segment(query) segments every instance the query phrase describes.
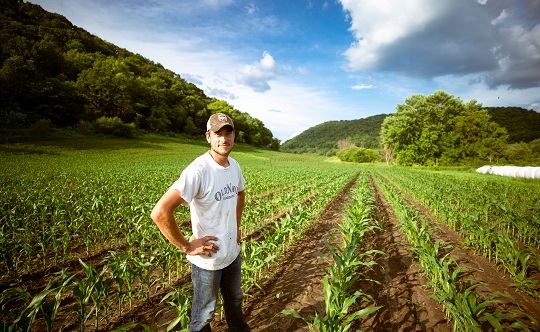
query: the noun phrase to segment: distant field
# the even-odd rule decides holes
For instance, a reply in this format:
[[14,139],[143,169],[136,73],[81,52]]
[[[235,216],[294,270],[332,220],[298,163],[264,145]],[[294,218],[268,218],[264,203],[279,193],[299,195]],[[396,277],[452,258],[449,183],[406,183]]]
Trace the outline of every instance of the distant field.
[[[189,304],[189,267],[184,257],[163,238],[148,216],[153,205],[192,160],[209,149],[205,142],[181,142],[168,138],[150,137],[130,140],[98,138],[48,142],[0,145],[0,232],[0,283],[2,312],[1,321],[5,326],[33,326],[33,330],[46,330],[49,322],[54,329],[110,331],[133,323],[156,328],[176,319],[177,327],[187,325]],[[287,266],[287,252],[304,244],[325,211],[338,219],[350,212],[345,197],[365,186],[362,206],[375,200],[375,189],[396,205],[393,209],[379,205],[377,210],[389,209],[386,214],[400,216],[399,207],[407,208],[407,200],[458,233],[470,254],[488,260],[510,279],[522,293],[539,301],[538,280],[540,239],[540,181],[483,175],[467,170],[390,167],[383,165],[359,165],[328,162],[325,157],[280,153],[237,144],[231,156],[241,163],[247,182],[247,199],[243,222],[244,292],[254,299],[264,295],[284,302],[287,297],[267,293],[264,288],[277,266]],[[176,214],[183,231],[189,231],[189,211],[183,208]],[[537,314],[529,311],[529,318],[520,320],[534,327]],[[370,218],[383,225],[381,214],[374,213]],[[461,319],[448,313],[450,309],[442,309],[450,321]]]

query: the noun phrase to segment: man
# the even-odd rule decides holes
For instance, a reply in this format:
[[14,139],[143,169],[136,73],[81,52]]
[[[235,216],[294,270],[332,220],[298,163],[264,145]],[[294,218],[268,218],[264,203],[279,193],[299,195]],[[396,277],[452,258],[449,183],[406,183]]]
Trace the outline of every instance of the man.
[[[245,183],[239,164],[229,156],[234,145],[235,133],[233,121],[227,114],[218,113],[211,116],[207,123],[206,139],[210,145],[210,151],[197,158],[181,173],[180,177],[159,200],[151,212],[151,217],[165,237],[174,245],[186,254],[191,264],[191,274],[194,291],[191,314],[190,331],[211,331],[210,324],[214,314],[219,290],[221,291],[226,318],[230,331],[250,331],[242,312],[242,303],[243,295],[241,290],[240,225],[245,199],[244,187]],[[174,218],[174,211],[181,205],[189,205],[190,209],[193,236],[187,241]]]

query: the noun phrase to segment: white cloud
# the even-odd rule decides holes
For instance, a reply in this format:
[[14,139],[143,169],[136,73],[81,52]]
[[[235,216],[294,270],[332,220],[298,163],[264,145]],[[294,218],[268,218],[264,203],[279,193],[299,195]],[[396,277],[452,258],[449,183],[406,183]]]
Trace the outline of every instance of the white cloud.
[[296,71],[297,71],[297,73],[303,76],[305,76],[309,75],[310,71],[305,67],[302,66],[298,67]]
[[237,98],[235,94],[231,92],[224,89],[212,88],[207,88],[205,89],[204,89],[207,95],[220,99],[223,99],[234,100]]
[[360,90],[369,89],[373,88],[373,85],[364,84],[360,84],[358,85],[352,86],[351,88],[355,90]]
[[264,52],[262,58],[256,63],[252,65],[245,65],[237,74],[237,81],[242,84],[251,87],[254,91],[263,92],[270,90],[269,80],[270,81],[276,78],[280,69],[276,64],[274,59],[268,52]]
[[528,109],[530,109],[540,113],[540,103],[534,103],[530,105],[529,105]]
[[252,15],[259,11],[258,7],[253,3],[251,3],[246,6],[245,5],[246,12],[250,15]]
[[499,16],[495,19],[491,21],[492,26],[493,25],[497,25],[503,22],[509,15],[505,8],[503,9]]
[[183,73],[182,72],[181,77],[187,81],[197,85],[201,85],[203,84],[202,79],[202,77],[198,75],[192,75],[188,73]]
[[349,67],[353,70],[368,70],[373,68],[379,60],[378,53],[386,46],[423,27],[435,14],[435,8],[440,3],[427,0],[413,0],[398,2],[394,0],[380,0],[376,1],[364,0],[341,0],[343,8],[351,14],[351,31],[357,41],[343,54],[349,61]]

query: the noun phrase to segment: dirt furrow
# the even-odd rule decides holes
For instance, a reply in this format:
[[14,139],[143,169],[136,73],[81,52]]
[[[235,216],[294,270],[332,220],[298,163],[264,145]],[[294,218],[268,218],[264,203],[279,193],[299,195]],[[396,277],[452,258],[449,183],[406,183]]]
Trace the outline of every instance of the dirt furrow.
[[385,252],[385,256],[377,256],[378,265],[366,273],[366,277],[380,282],[380,285],[369,281],[360,287],[374,298],[375,305],[383,307],[365,320],[360,322],[353,326],[353,330],[361,329],[367,331],[452,331],[451,325],[447,321],[440,304],[431,298],[429,290],[423,286],[428,281],[419,274],[417,263],[413,259],[413,254],[410,250],[404,235],[400,232],[398,223],[391,208],[373,180],[371,184],[375,187],[376,195],[376,201],[378,213],[375,217],[380,223],[382,230],[371,234],[375,235],[369,238],[366,249],[377,249]]

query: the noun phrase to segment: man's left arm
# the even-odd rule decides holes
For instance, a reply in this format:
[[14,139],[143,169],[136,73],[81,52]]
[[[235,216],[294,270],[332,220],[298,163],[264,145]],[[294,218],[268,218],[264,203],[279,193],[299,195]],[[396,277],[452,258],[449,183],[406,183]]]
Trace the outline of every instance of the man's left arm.
[[245,191],[243,190],[244,191],[239,191],[237,195],[236,215],[237,227],[237,243],[240,243],[241,237],[241,233],[240,228],[241,220],[245,203]]

